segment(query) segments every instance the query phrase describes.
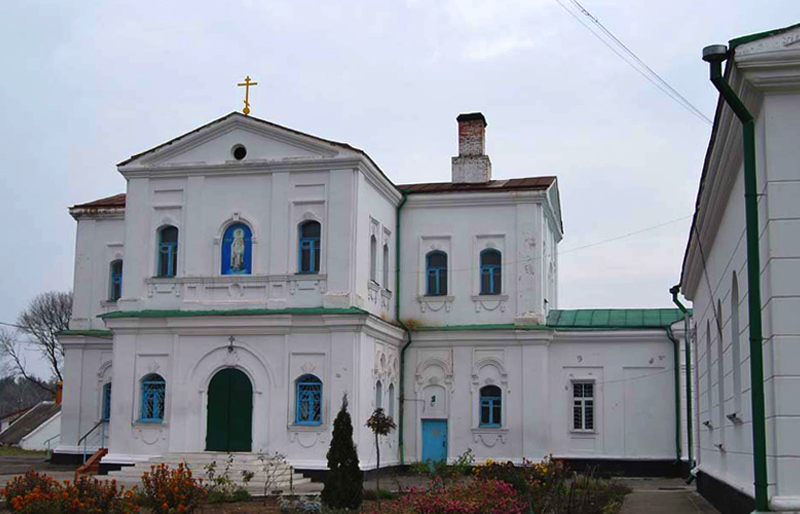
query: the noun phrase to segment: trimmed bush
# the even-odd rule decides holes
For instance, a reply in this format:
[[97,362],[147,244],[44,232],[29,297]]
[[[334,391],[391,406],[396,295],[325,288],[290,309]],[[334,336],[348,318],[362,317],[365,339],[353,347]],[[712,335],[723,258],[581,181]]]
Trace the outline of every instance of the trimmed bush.
[[328,469],[321,497],[322,502],[329,508],[339,508],[357,509],[361,506],[363,491],[363,475],[360,469],[356,446],[353,441],[353,427],[351,418],[347,410],[347,398],[345,394],[342,400],[341,408],[335,420],[330,448],[327,454]]

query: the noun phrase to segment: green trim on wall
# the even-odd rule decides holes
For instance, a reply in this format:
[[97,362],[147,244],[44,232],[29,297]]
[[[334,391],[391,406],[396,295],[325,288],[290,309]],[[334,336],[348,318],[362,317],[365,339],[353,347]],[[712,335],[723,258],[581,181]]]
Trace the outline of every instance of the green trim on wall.
[[349,308],[297,308],[275,309],[243,309],[221,310],[179,310],[175,309],[159,310],[117,311],[98,315],[99,318],[106,319],[129,318],[156,318],[179,317],[222,316],[246,316],[269,315],[314,315],[337,314],[349,314],[368,315],[368,311],[358,308],[353,307]]
[[108,330],[90,329],[92,330],[65,330],[58,333],[57,336],[84,336],[95,337],[110,338],[114,337],[112,331]]

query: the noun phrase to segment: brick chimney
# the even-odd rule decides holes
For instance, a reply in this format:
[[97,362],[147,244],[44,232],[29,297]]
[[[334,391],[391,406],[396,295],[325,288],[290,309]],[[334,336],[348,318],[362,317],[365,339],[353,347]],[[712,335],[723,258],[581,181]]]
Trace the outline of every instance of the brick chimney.
[[457,117],[459,142],[459,155],[452,158],[452,183],[483,183],[491,180],[491,161],[485,153],[485,129],[487,125],[486,120],[481,112],[461,114]]

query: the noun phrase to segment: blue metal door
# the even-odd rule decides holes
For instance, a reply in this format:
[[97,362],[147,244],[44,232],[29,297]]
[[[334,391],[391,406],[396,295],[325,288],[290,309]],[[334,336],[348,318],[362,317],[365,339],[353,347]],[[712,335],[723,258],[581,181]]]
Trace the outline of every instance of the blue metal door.
[[447,419],[426,419],[422,421],[422,461],[446,461],[447,457]]

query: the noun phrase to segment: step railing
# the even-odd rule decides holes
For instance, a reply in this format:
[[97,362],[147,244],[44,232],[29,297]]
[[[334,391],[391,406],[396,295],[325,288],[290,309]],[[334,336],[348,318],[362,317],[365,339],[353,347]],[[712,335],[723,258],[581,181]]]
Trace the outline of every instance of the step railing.
[[[96,438],[99,433],[100,440],[99,449],[105,448],[106,428],[107,420],[101,419],[88,431],[78,440],[78,447],[83,443],[82,456],[83,460],[81,461],[85,464],[88,456],[89,448],[88,443],[89,437],[94,433]],[[100,429],[98,433],[98,428]]]

